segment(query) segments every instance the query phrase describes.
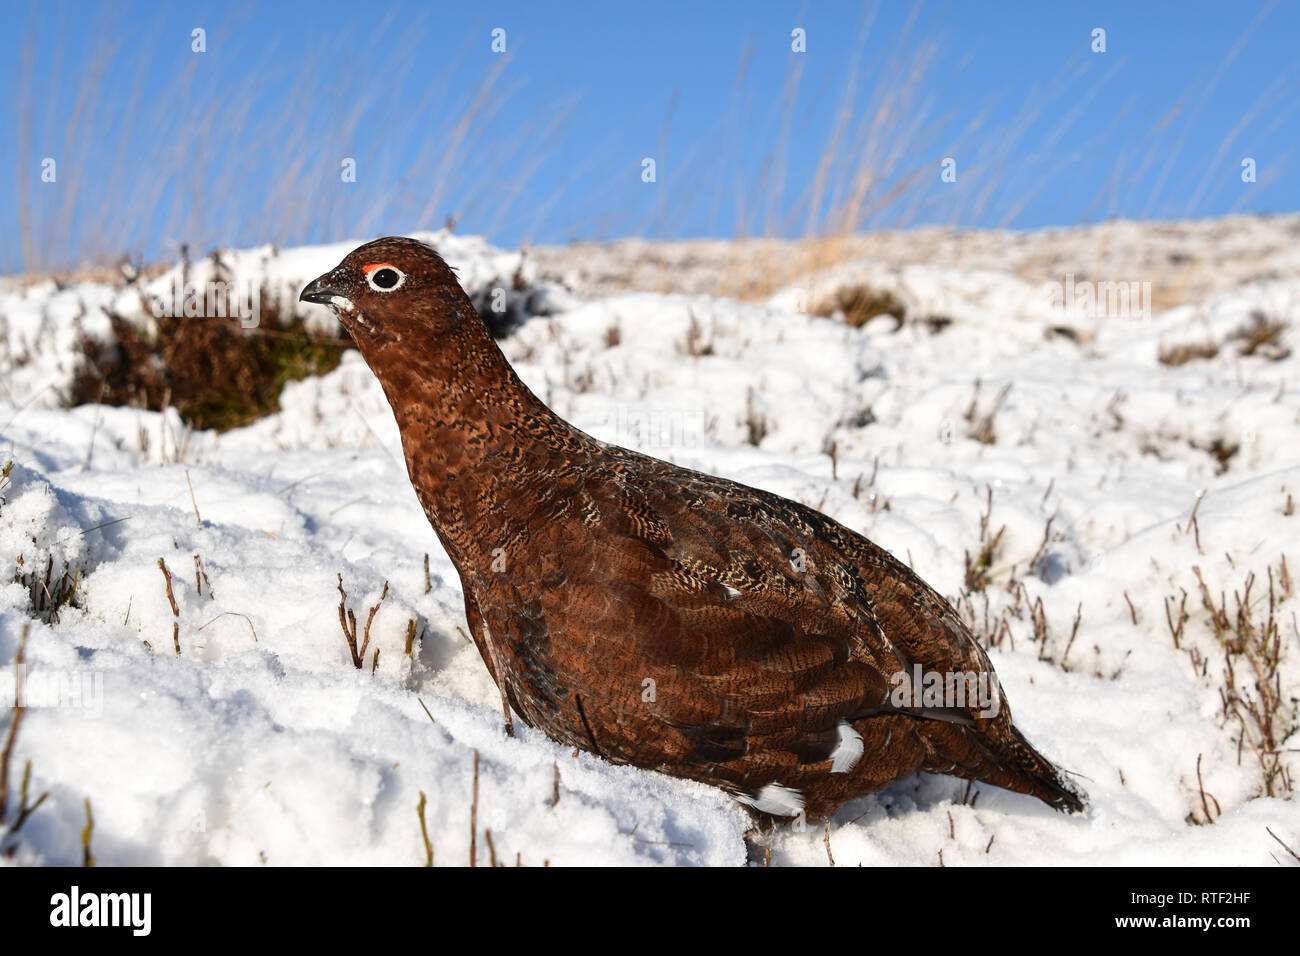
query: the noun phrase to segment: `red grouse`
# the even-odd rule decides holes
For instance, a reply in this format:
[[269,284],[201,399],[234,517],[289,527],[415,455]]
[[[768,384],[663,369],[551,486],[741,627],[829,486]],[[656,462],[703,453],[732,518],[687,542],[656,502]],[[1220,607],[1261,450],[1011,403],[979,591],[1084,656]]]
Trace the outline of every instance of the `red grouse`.
[[333,307],[382,385],[399,425],[410,479],[429,520],[460,575],[472,637],[508,705],[532,728],[607,759],[706,782],[733,794],[768,822],[774,817],[826,818],[845,802],[921,770],[950,774],[1035,796],[1059,810],[1080,811],[1083,796],[1014,726],[989,660],[947,602],[914,573],[872,542],[803,504],[598,441],[558,417],[523,384],[499,350],[452,271],[431,247],[409,238],[384,238],[365,244],[303,290],[301,299]]

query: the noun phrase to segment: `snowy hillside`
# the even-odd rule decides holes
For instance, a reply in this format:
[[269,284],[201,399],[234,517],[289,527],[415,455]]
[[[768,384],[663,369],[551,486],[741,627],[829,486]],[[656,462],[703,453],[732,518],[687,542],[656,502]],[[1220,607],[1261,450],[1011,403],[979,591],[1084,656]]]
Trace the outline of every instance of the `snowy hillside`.
[[[585,300],[540,276],[532,260],[467,238],[433,237],[478,301],[500,293],[514,329],[502,346],[526,382],[559,413],[598,437],[807,502],[886,547],[957,604],[989,649],[1019,726],[1041,751],[1077,776],[1093,802],[1086,816],[1062,817],[1030,798],[945,777],[917,776],[844,808],[830,825],[779,833],[774,864],[989,864],[1272,864],[1300,846],[1300,628],[1300,354],[1300,275],[1252,281],[1167,311],[1089,307],[1072,286],[1062,305],[1019,277],[991,270],[853,262],[803,278],[761,303],[637,291]],[[396,426],[378,384],[354,351],[332,373],[286,386],[277,414],[223,434],[187,431],[177,415],[95,405],[63,408],[82,334],[108,335],[104,307],[138,317],[175,275],[127,284],[0,282],[0,464],[12,459],[0,506],[0,669],[9,681],[24,633],[28,704],[13,753],[11,809],[24,762],[31,760],[31,796],[50,795],[1,846],[19,863],[79,864],[89,798],[99,864],[423,864],[420,800],[436,866],[468,863],[473,811],[478,862],[741,864],[748,818],[720,791],[576,754],[529,730],[504,737],[498,695],[465,632],[461,586],[407,483]],[[347,245],[223,254],[220,269],[252,289],[282,289],[284,310],[335,329],[324,308],[295,303],[296,290],[349,252]],[[340,626],[339,579],[371,650],[357,670]],[[862,302],[895,302],[902,317],[863,320]],[[186,280],[204,282],[207,259],[187,268]]]

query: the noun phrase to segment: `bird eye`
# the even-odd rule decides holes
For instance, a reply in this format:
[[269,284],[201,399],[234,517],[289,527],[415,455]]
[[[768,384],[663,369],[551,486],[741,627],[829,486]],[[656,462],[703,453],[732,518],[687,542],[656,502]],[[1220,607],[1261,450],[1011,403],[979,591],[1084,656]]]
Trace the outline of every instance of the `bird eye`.
[[393,266],[385,265],[371,270],[366,273],[366,279],[369,286],[377,292],[390,292],[400,287],[406,279],[406,275]]

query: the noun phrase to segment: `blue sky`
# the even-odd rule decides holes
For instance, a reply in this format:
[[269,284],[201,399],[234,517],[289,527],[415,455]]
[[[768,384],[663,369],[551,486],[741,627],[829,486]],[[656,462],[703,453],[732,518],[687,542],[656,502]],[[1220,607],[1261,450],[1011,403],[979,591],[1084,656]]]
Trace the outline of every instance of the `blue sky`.
[[[1300,73],[1295,66],[1300,10],[1296,3],[929,3],[660,3],[645,5],[510,3],[166,3],[22,3],[5,0],[0,56],[11,71],[0,113],[5,145],[0,161],[0,267],[5,271],[93,256],[171,257],[179,244],[325,241],[437,226],[453,215],[461,231],[482,232],[501,244],[622,236],[725,236],[927,224],[1027,228],[1108,218],[1170,218],[1300,210]],[[794,28],[806,30],[806,53],[790,50]],[[190,50],[195,27],[206,30],[206,53]],[[1257,182],[1241,182],[1241,161],[1255,161]],[[1106,30],[1106,52],[1089,49],[1095,28]],[[490,49],[495,28],[505,30],[506,55]],[[837,141],[833,132],[849,92],[848,121]],[[55,159],[56,182],[40,181],[45,159]],[[955,161],[956,182],[940,179],[946,158]],[[646,158],[655,160],[655,182],[642,181]],[[355,160],[355,182],[340,175],[347,158]]]

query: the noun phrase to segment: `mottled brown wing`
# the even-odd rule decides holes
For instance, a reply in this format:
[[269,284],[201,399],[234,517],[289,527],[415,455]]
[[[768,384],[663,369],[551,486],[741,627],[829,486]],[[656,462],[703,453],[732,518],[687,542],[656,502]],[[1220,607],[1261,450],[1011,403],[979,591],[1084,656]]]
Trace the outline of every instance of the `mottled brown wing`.
[[[521,593],[538,594],[532,582],[506,574],[495,585],[494,617],[535,622],[533,659],[517,663],[535,682],[552,689],[553,712],[527,715],[553,732],[613,759],[645,766],[708,767],[708,776],[746,791],[814,766],[829,770],[846,723],[890,710],[890,674],[911,669],[912,659],[881,630],[866,589],[851,563],[828,548],[816,512],[791,511],[792,502],[713,478],[632,460],[637,474],[601,474],[574,487],[539,490],[537,508],[551,520],[532,523],[536,574],[546,582],[539,602],[522,603]],[[579,724],[564,725],[566,700],[581,700]],[[560,510],[583,516],[584,521],[562,523]],[[568,666],[554,664],[561,653]]]
[[510,636],[514,656],[505,670],[526,680],[531,693],[508,687],[524,718],[552,735],[616,761],[670,770],[753,796],[770,783],[799,791],[810,807],[826,807],[923,766],[1034,792],[1035,753],[1016,734],[1006,713],[986,720],[973,702],[967,707],[898,706],[890,699],[898,673],[974,670],[997,682],[987,659],[943,599],[885,552],[818,512],[784,498],[619,451],[595,469],[576,469],[537,484],[506,527],[506,550],[523,558],[482,585],[481,613],[493,633]]
[[[889,553],[809,507],[748,488],[743,494],[727,498],[743,513],[760,512],[755,520],[765,527],[774,521],[816,543],[818,559],[824,562],[845,606],[868,610],[872,623],[866,632],[866,643],[884,645],[895,660],[929,675],[974,677],[980,691],[973,699],[901,706],[860,714],[868,719],[853,721],[870,755],[873,741],[885,741],[880,756],[886,771],[892,759],[901,773],[909,762],[919,758],[919,769],[953,774],[1034,795],[1057,808],[1076,813],[1084,808],[1083,793],[1027,742],[1013,723],[1011,711],[988,656],[946,600]],[[855,789],[878,771],[864,765],[849,779],[808,780],[810,805],[833,806],[862,790]],[[899,742],[900,734],[916,744],[914,748]],[[720,482],[705,476],[692,482]]]

